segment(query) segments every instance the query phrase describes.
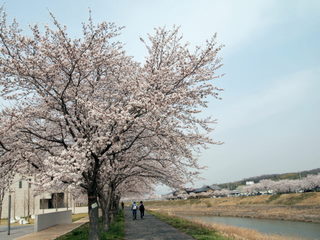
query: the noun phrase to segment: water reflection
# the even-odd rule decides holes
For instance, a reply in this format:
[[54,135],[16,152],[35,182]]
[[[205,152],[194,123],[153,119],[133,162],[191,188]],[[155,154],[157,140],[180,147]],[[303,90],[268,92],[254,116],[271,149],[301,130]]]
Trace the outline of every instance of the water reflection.
[[276,220],[256,219],[246,218],[228,217],[206,216],[187,216],[183,215],[183,216],[191,219],[195,219],[195,218],[207,223],[222,223],[228,225],[230,225],[247,228],[254,229],[260,232],[270,234],[276,234],[295,237],[301,238],[308,239],[320,240],[320,223],[311,223],[288,221]]

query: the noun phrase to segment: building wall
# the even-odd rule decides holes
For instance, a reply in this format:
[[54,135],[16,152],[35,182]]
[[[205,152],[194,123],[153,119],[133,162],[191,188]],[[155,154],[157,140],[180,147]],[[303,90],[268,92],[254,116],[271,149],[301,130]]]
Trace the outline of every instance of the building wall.
[[[55,199],[52,199],[52,193],[42,193],[40,194],[35,192],[35,188],[33,184],[29,184],[28,180],[34,181],[32,177],[25,179],[20,176],[16,176],[13,181],[13,183],[10,187],[11,199],[11,218],[18,217],[25,217],[29,215],[33,215],[50,212],[58,210],[54,208],[48,209],[49,205],[49,201],[51,201],[51,206]],[[64,193],[64,198],[60,199],[60,203],[58,203],[59,211],[61,208],[66,209],[72,209],[76,212],[74,201],[71,196],[71,194]],[[8,202],[9,190],[4,197],[2,209],[2,218],[8,218],[8,208],[9,204]]]

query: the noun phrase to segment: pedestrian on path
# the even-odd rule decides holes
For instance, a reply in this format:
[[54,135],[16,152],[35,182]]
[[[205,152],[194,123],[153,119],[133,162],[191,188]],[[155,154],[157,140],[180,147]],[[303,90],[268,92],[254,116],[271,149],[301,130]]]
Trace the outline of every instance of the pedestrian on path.
[[124,202],[122,200],[121,205],[122,210],[124,210]]
[[140,201],[139,209],[140,213],[140,218],[143,219],[144,215],[145,208],[143,203],[144,202]]
[[133,216],[133,220],[136,220],[137,214],[137,207],[138,209],[136,202],[133,202],[132,206],[131,207],[132,212]]
[[[194,238],[183,233],[164,222],[145,211],[145,216],[143,217],[147,220],[132,221],[132,217],[130,208],[124,210],[127,210],[127,214],[125,214],[125,238],[123,239],[130,240],[152,240],[150,239],[157,240],[194,240]],[[138,205],[139,207],[139,200]]]

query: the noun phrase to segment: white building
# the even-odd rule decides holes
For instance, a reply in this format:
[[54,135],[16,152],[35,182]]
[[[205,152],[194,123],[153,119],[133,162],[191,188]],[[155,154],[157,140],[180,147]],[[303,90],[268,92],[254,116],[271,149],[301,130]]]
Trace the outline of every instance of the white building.
[[246,181],[246,184],[247,186],[255,184],[254,183],[254,181]]
[[84,203],[80,204],[74,199],[71,194],[66,192],[54,193],[40,193],[35,191],[35,187],[33,183],[33,177],[28,177],[16,176],[14,179],[12,184],[9,189],[6,193],[3,200],[2,211],[1,218],[7,218],[9,209],[8,210],[9,202],[9,192],[11,196],[11,218],[20,217],[24,217],[44,213],[51,212],[59,210],[71,209],[74,213],[87,212],[87,208]]

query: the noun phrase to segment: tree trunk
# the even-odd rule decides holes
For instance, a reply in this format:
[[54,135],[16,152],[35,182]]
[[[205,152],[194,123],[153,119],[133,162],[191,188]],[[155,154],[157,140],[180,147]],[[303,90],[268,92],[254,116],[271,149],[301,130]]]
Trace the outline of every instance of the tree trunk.
[[2,201],[0,199],[0,223],[1,225],[2,213]]
[[90,219],[89,226],[89,240],[99,240],[99,230],[98,213],[97,194],[96,188],[90,188],[92,189],[88,190],[88,203],[89,221]]
[[111,208],[113,192],[111,187],[109,187],[108,192],[106,198],[106,204],[105,215],[105,219],[106,225],[104,227],[105,231],[106,229],[106,232],[112,222],[113,221],[111,211],[110,212]]
[[118,196],[117,194],[113,194],[112,198],[111,207],[111,217],[112,221],[115,219],[118,212],[118,206],[119,202],[118,200]]
[[106,195],[102,193],[103,194],[99,194],[99,201],[102,213],[103,225],[103,229],[104,231],[108,231],[109,230],[110,220],[108,214],[109,216],[109,213],[107,207],[107,201],[108,203],[107,197]]
[[116,196],[115,205],[116,211],[119,212],[120,208],[120,201],[121,197],[118,193]]
[[113,187],[109,185],[107,191],[100,193],[100,202],[103,209],[102,208],[103,216],[103,229],[104,231],[108,231],[110,225],[113,220],[112,205],[113,205],[114,197],[114,189]]

